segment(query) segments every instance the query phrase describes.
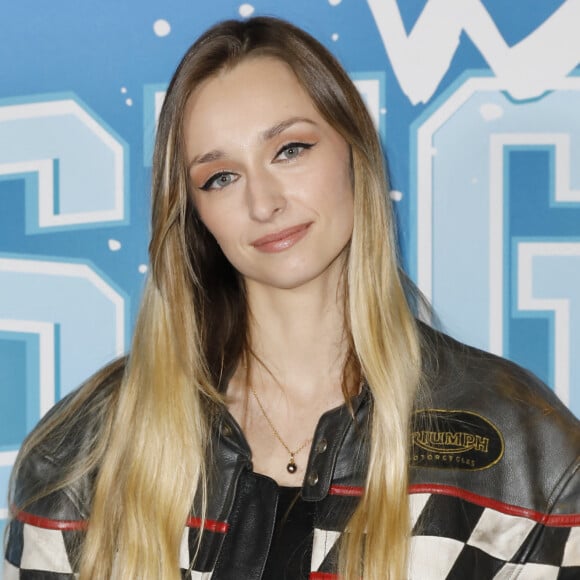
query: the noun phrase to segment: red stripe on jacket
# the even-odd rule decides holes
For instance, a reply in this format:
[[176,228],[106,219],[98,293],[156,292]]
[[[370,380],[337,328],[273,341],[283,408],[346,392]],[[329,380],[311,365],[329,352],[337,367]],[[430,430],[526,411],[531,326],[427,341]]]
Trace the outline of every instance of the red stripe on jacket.
[[[71,531],[85,531],[88,527],[88,520],[60,520],[43,517],[13,508],[12,513],[14,518],[26,524],[41,528],[50,530]],[[203,525],[204,529],[211,532],[226,533],[229,527],[229,523],[212,520],[204,520]],[[202,523],[201,518],[189,517],[186,523],[187,527],[200,528]]]
[[433,484],[416,484],[409,487],[409,494],[426,493],[456,497],[477,505],[491,509],[506,514],[530,519],[544,525],[555,527],[567,527],[580,526],[580,514],[548,514],[522,507],[498,501],[488,497],[479,495],[469,491],[449,485]]

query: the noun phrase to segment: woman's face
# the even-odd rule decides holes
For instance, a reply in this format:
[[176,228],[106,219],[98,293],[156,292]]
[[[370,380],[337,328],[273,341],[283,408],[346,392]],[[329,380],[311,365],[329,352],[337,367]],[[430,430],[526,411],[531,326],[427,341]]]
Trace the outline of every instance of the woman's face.
[[255,284],[287,289],[302,286],[316,280],[335,280],[342,267],[342,257],[351,237],[353,224],[353,196],[350,172],[349,148],[345,140],[322,117],[288,65],[271,57],[258,57],[245,60],[232,69],[223,71],[207,80],[191,96],[186,110],[184,130],[187,160],[195,205],[202,221],[215,238],[229,261],[244,277],[249,290]]

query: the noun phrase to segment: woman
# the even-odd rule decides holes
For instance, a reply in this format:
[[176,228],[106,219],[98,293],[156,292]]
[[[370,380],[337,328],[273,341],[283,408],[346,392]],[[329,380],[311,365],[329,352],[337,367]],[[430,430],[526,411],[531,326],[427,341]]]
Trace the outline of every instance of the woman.
[[414,320],[398,267],[382,155],[373,124],[354,86],[332,56],[310,36],[284,22],[258,17],[244,22],[224,22],[207,31],[188,51],[172,79],[160,117],[154,161],[151,268],[130,357],[104,369],[54,409],[25,442],[13,473],[13,514],[7,546],[7,578],[18,577],[20,570],[53,571],[51,578],[132,578],[213,578],[332,578],[335,572],[348,579],[454,578],[569,577],[580,572],[580,526],[579,429],[574,418],[541,383],[514,365],[458,344]]

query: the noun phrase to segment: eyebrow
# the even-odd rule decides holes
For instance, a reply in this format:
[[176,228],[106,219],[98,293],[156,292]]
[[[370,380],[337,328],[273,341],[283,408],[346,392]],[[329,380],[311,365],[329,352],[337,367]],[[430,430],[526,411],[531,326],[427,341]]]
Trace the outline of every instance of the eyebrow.
[[[291,117],[267,129],[260,133],[260,140],[264,142],[270,140],[283,132],[290,127],[298,123],[307,123],[316,126],[317,123],[306,117]],[[206,153],[195,156],[189,164],[188,169],[189,171],[195,165],[221,160],[226,156],[224,152],[219,150],[213,150]]]
[[316,125],[316,123],[310,119],[306,117],[292,117],[286,120],[285,120],[262,132],[260,136],[262,141],[267,141],[273,138],[281,133],[291,126],[298,123],[307,123],[312,125]]

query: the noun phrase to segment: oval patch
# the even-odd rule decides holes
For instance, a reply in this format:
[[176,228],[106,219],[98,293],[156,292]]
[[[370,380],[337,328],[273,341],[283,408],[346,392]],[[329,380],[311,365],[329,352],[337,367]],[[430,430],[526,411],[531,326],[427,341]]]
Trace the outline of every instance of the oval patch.
[[416,467],[424,467],[467,470],[482,470],[495,465],[504,454],[504,441],[501,433],[489,420],[478,414],[469,411],[426,409],[414,413],[411,447],[411,466]]

